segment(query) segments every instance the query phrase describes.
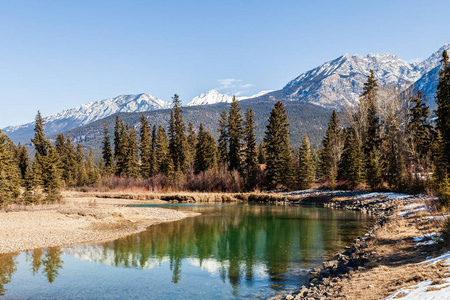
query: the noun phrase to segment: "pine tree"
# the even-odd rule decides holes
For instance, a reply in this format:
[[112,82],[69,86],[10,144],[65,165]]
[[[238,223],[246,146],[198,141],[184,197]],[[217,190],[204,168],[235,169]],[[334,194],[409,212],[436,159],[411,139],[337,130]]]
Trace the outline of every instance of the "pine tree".
[[437,121],[436,120],[437,129],[441,132],[443,145],[444,145],[444,153],[443,158],[447,166],[447,171],[449,171],[450,159],[450,67],[448,54],[444,49],[441,62],[443,66],[439,73],[439,82],[437,87],[436,98],[436,102],[438,106],[436,111]]
[[336,184],[336,181],[338,173],[338,168],[340,161],[343,149],[343,143],[341,135],[341,128],[339,125],[339,120],[337,114],[335,110],[333,110],[323,142],[323,146],[320,157],[321,161],[321,169],[322,175],[325,180],[328,180],[330,188],[334,188]]
[[172,159],[170,154],[168,141],[167,140],[167,136],[161,124],[158,128],[156,142],[156,153],[155,155],[157,168],[158,172],[164,175],[168,175],[174,171],[174,167]]
[[181,105],[181,100],[180,102],[179,97],[176,93],[173,98],[173,109],[171,112],[171,116],[169,124],[169,145],[173,163],[174,163],[175,170],[185,172],[188,168],[187,159],[189,148],[185,131],[186,131],[185,127],[181,113],[182,112]]
[[15,159],[14,149],[9,138],[0,130],[0,205],[8,204],[17,200],[20,195],[20,172],[17,163]]
[[108,130],[108,123],[106,122],[104,123],[103,134],[102,153],[102,157],[104,165],[105,175],[109,175],[112,173],[113,165],[113,157]]
[[251,108],[248,108],[245,113],[244,134],[245,151],[244,149],[245,158],[244,161],[245,171],[244,173],[248,189],[252,189],[256,186],[258,179],[258,151],[256,143],[256,136],[255,131],[257,127],[254,120],[255,116]]
[[276,188],[280,186],[288,187],[292,185],[292,165],[291,150],[289,140],[289,124],[287,114],[284,106],[279,100],[274,106],[274,107],[270,114],[268,123],[264,138],[264,142],[266,146],[267,164],[267,177],[269,188]]
[[227,128],[229,149],[228,153],[229,167],[230,170],[236,170],[241,171],[241,155],[242,149],[243,127],[243,121],[242,116],[240,113],[241,108],[238,103],[235,97],[233,97],[232,103],[229,111]]
[[220,115],[217,132],[219,133],[218,144],[218,160],[219,164],[224,166],[228,166],[228,123],[226,110],[224,109]]
[[200,124],[198,136],[198,141],[196,147],[196,152],[194,164],[194,170],[196,174],[206,171],[215,167],[217,162],[216,159],[216,143],[214,138],[209,131],[205,131],[201,122]]
[[303,136],[302,141],[299,152],[298,165],[298,175],[297,175],[299,187],[302,189],[308,189],[312,186],[314,179],[314,167],[312,159],[310,143],[306,132]]
[[49,148],[51,146],[50,142],[46,139],[44,132],[44,128],[45,122],[42,117],[39,110],[35,119],[35,130],[34,128],[35,135],[34,139],[31,139],[31,141],[34,145],[37,153],[42,156],[46,156]]

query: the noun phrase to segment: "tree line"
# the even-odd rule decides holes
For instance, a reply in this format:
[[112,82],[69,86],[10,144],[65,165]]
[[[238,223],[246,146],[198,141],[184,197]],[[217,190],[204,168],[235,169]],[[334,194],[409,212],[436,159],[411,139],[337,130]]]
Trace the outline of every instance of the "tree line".
[[128,186],[141,185],[150,190],[244,191],[259,189],[306,189],[316,186],[332,188],[367,189],[377,190],[382,189],[411,192],[419,192],[427,189],[438,192],[443,200],[449,201],[450,190],[448,176],[450,157],[450,70],[448,55],[444,50],[436,95],[437,108],[435,121],[431,119],[426,97],[419,91],[411,95],[395,87],[380,87],[371,69],[357,106],[340,115],[333,111],[320,150],[312,149],[305,132],[299,149],[291,149],[288,116],[283,103],[276,102],[269,116],[263,142],[257,145],[256,140],[254,114],[250,107],[243,113],[235,97],[228,110],[224,109],[218,121],[218,140],[201,124],[197,129],[190,123],[186,125],[183,121],[181,102],[178,95],[174,95],[168,129],[151,123],[142,115],[139,126],[130,126],[117,116],[112,137],[105,122],[102,146],[102,160],[95,165],[92,150],[86,159],[81,145],[74,146],[70,138],[59,133],[53,146],[44,135],[44,121],[38,111],[35,123],[35,136],[31,141],[37,151],[31,164],[25,145],[15,146],[5,134],[0,131],[0,204],[21,200],[26,202],[53,201],[60,199],[60,187],[106,186],[114,188],[114,183],[126,178]]

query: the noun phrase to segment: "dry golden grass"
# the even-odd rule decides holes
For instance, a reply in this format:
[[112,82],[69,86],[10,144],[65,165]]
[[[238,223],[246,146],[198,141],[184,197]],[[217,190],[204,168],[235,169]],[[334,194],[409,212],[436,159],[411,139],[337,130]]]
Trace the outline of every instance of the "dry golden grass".
[[[340,291],[336,298],[355,299],[380,299],[388,296],[401,288],[405,288],[410,287],[424,280],[430,279],[437,284],[443,282],[442,279],[448,271],[448,267],[443,262],[427,265],[417,263],[423,261],[431,254],[438,255],[438,250],[428,247],[426,254],[423,247],[416,247],[416,243],[411,238],[437,231],[438,227],[434,223],[419,217],[406,218],[394,218],[381,229],[377,233],[376,238],[368,244],[367,253],[371,254],[372,260],[367,266],[368,270],[359,272],[352,272],[349,277],[340,282]],[[400,293],[397,297],[404,297]]]

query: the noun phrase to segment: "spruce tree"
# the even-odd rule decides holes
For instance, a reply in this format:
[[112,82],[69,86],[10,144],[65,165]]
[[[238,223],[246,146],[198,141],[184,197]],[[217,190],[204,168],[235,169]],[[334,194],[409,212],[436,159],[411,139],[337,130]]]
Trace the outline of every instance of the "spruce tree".
[[447,166],[447,171],[449,171],[450,159],[450,67],[448,54],[444,49],[441,62],[443,66],[439,73],[439,80],[437,88],[436,97],[436,102],[438,106],[436,112],[437,119],[436,122],[437,128],[440,132],[442,136],[442,142],[444,146],[444,153],[443,158]]
[[341,163],[340,167],[342,171],[342,175],[343,179],[348,181],[349,184],[352,189],[356,188],[359,184],[363,183],[364,179],[364,160],[362,146],[359,140],[356,136],[356,131],[352,128],[348,128],[345,137],[344,148],[343,150]]
[[113,166],[113,157],[108,130],[108,123],[106,122],[104,123],[103,132],[102,155],[102,159],[103,159],[105,174],[109,176],[112,172]]
[[298,175],[297,175],[299,187],[301,189],[308,189],[312,186],[314,179],[314,167],[312,159],[310,142],[306,133],[303,136],[301,145],[299,150],[298,165]]
[[156,142],[156,153],[155,155],[157,168],[158,172],[164,175],[168,175],[174,171],[174,167],[171,155],[170,156],[169,145],[166,133],[161,124],[158,128]]
[[156,125],[153,125],[152,129],[151,138],[150,161],[150,168],[149,177],[151,177],[157,174],[157,164],[156,159],[157,139],[157,129]]
[[334,188],[336,184],[336,181],[338,173],[338,168],[340,161],[343,149],[343,143],[341,135],[341,128],[339,125],[339,120],[337,114],[335,110],[333,110],[323,142],[323,146],[320,157],[321,161],[321,172],[324,179],[328,181],[330,188]]
[[20,172],[17,163],[15,159],[14,149],[9,138],[0,129],[0,205],[8,204],[17,200],[20,195]]
[[264,142],[266,146],[267,178],[269,188],[273,189],[281,186],[288,187],[292,186],[292,165],[291,150],[289,140],[289,124],[287,114],[284,105],[279,101],[277,101],[269,117],[267,128],[265,133]]
[[244,138],[245,148],[244,152],[245,156],[244,163],[245,169],[245,173],[244,171],[247,187],[248,189],[252,189],[256,186],[258,179],[258,151],[256,141],[256,136],[255,131],[257,127],[254,120],[255,116],[251,108],[248,108],[245,113],[244,134]]
[[364,85],[363,93],[361,94],[360,101],[367,111],[365,117],[366,125],[361,134],[363,138],[364,148],[364,152],[366,159],[366,177],[369,184],[372,189],[378,188],[382,185],[381,170],[382,168],[381,163],[381,158],[380,147],[381,143],[380,120],[378,114],[377,102],[378,94],[377,96],[378,84],[372,69],[369,74],[367,81]]
[[117,115],[115,120],[114,135],[114,158],[117,160],[120,155],[120,149],[121,135],[120,133],[123,128],[123,122],[120,120],[118,115]]
[[126,175],[135,178],[139,177],[140,172],[139,167],[139,152],[138,145],[137,134],[135,126],[133,126],[131,131],[129,135],[128,136],[128,150],[126,156]]
[[189,166],[189,168],[193,167],[194,162],[195,158],[196,147],[197,141],[197,136],[192,123],[189,123],[188,126],[188,134],[187,138],[188,146],[188,151],[187,162]]
[[263,142],[261,142],[258,148],[258,163],[261,164],[266,164],[266,158],[265,147],[265,143]]
[[30,164],[29,159],[29,158],[26,146],[19,143],[17,149],[17,159],[18,165],[20,172],[20,176],[22,180],[25,180],[27,172],[27,168],[28,169]]
[[448,174],[447,169],[448,168],[445,155],[445,143],[442,134],[438,128],[436,138],[433,146],[433,150],[434,162],[435,168],[433,174],[433,179],[435,190],[440,191],[441,186]]
[[171,116],[169,124],[169,145],[173,163],[174,163],[175,170],[185,172],[188,168],[187,159],[189,148],[185,132],[186,130],[181,113],[182,113],[181,104],[181,100],[180,102],[179,97],[176,93],[173,98],[173,109],[171,112]]
[[77,173],[78,167],[77,154],[73,144],[72,143],[70,135],[69,135],[65,143],[65,156],[62,158],[63,162],[63,178],[68,186],[75,186],[77,183]]
[[59,190],[61,186],[61,176],[62,166],[60,158],[58,153],[55,147],[51,146],[48,149],[48,155],[42,157],[42,178],[44,191],[46,194],[46,201],[51,203],[60,200],[61,196]]
[[82,146],[81,144],[77,144],[76,154],[77,166],[77,172],[76,176],[77,180],[77,186],[84,186],[88,184],[88,177],[86,169],[86,165],[85,156],[83,152]]
[[146,117],[142,114],[141,118],[140,139],[140,150],[141,164],[140,169],[141,167],[141,173],[142,177],[146,178],[150,177],[151,167],[151,149],[152,145],[151,144],[150,127]]
[[88,183],[90,186],[94,186],[98,184],[99,180],[99,176],[98,171],[95,167],[94,164],[94,160],[92,148],[91,147],[89,153],[88,158],[86,164],[86,170],[88,179]]
[[206,171],[215,167],[216,165],[216,143],[214,138],[209,131],[205,131],[202,123],[200,123],[198,135],[198,141],[196,145],[196,152],[194,164],[194,170],[196,174]]
[[220,115],[217,132],[219,133],[218,144],[218,159],[219,165],[228,166],[228,123],[226,110],[224,109]]
[[34,133],[35,131],[35,136],[31,141],[34,145],[37,153],[42,156],[46,156],[48,151],[48,149],[51,145],[49,141],[47,140],[45,136],[44,129],[45,122],[42,117],[39,110],[35,119],[35,126]]
[[229,111],[228,118],[227,130],[228,134],[228,143],[229,149],[228,153],[229,169],[241,171],[241,162],[242,160],[241,155],[242,149],[243,127],[243,121],[242,116],[240,113],[241,108],[238,103],[235,97],[233,97],[232,103]]
[[117,144],[118,146],[116,150],[116,175],[121,176],[126,176],[128,172],[129,163],[130,157],[128,156],[130,152],[130,144],[129,146],[130,138],[130,133],[129,124],[124,125],[122,120],[119,126],[120,130],[118,134]]

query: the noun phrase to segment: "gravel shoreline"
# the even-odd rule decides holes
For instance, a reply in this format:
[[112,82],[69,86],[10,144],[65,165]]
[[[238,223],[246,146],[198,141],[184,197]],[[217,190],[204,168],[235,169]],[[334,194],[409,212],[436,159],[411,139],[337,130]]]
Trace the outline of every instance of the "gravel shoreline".
[[153,207],[149,208],[141,208],[116,206],[100,199],[93,199],[75,202],[71,198],[64,204],[38,207],[34,208],[28,208],[24,211],[18,211],[0,212],[0,254],[23,251],[40,248],[106,241],[143,231],[149,226],[163,222],[175,221],[188,217],[195,216],[200,214]]

